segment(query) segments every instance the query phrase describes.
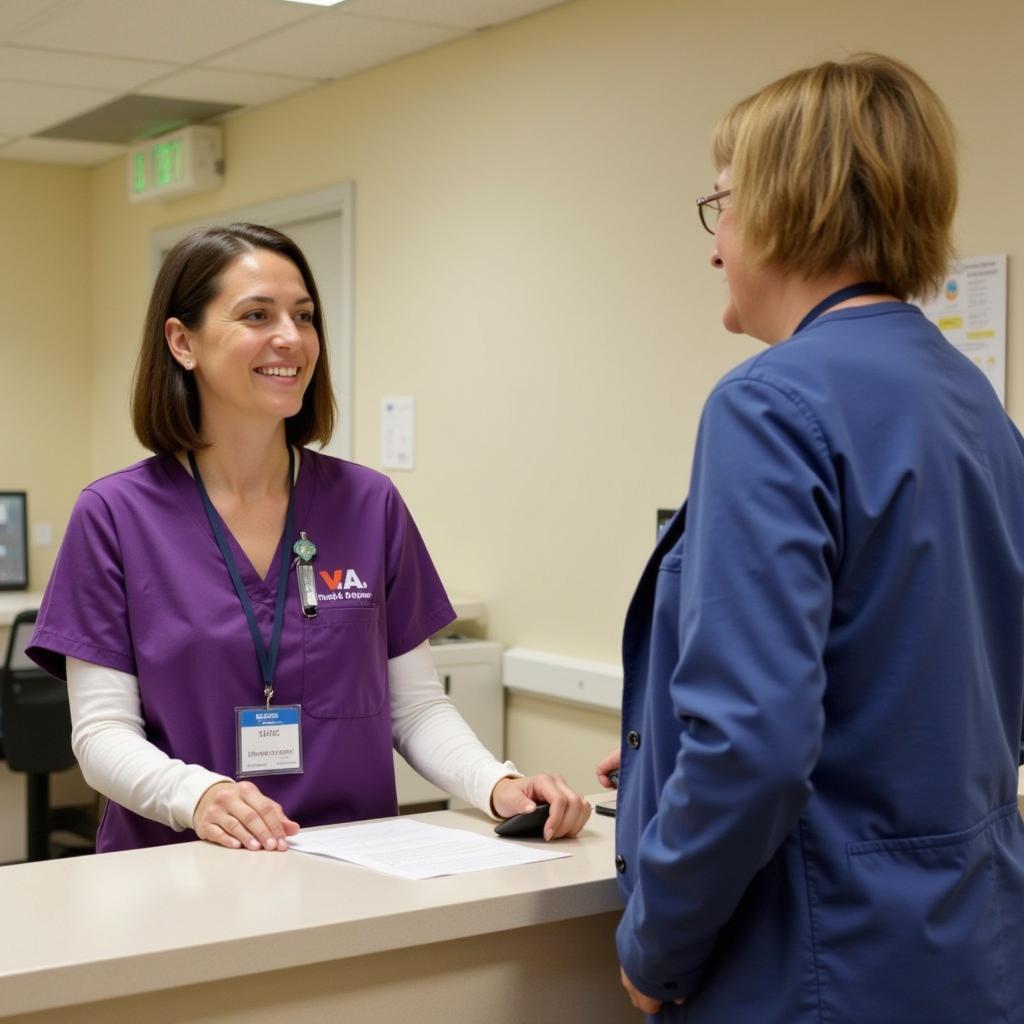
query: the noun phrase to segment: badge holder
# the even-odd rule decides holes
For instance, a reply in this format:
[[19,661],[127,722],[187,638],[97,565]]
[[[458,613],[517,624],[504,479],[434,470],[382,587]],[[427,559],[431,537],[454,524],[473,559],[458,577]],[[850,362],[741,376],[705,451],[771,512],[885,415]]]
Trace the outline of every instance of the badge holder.
[[266,691],[266,706],[236,707],[236,774],[237,778],[267,775],[303,773],[301,725],[301,705],[269,706],[274,691],[268,687]]

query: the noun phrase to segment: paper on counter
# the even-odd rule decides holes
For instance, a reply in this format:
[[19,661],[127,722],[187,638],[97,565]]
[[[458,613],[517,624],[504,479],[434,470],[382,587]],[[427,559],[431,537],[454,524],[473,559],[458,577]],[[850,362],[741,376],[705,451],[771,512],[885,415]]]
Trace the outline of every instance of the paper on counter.
[[288,839],[289,849],[334,858],[406,879],[422,879],[569,857],[571,853],[485,837],[469,831],[436,826],[409,819],[397,819],[378,822],[339,826],[297,835]]

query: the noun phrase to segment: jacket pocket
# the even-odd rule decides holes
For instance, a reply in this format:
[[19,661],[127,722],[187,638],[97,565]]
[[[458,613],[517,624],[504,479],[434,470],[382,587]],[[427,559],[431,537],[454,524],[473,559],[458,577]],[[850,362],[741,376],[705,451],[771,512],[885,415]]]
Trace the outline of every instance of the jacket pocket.
[[379,607],[375,605],[321,607],[316,617],[306,620],[304,634],[304,667],[302,693],[302,709],[315,718],[358,718],[375,716],[380,712],[387,694],[386,656],[379,628]]
[[1001,916],[992,835],[1017,808],[1012,805],[995,810],[971,828],[958,832],[852,843],[846,845],[846,871],[838,874],[834,885],[819,891],[814,914],[819,960],[824,1021],[888,1024],[986,1024],[1004,1020],[1005,986]]

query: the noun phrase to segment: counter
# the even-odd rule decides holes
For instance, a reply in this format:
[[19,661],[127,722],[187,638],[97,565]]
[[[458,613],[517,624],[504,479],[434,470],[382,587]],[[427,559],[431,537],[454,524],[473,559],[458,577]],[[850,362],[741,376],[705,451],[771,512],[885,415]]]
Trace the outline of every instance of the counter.
[[[256,1017],[298,1024],[398,1020],[414,1012],[416,1024],[636,1021],[636,1016],[619,985],[613,936],[620,906],[613,862],[613,819],[594,815],[579,839],[566,841],[571,858],[412,883],[313,855],[237,852],[198,842],[152,849],[0,868],[0,901],[7,924],[0,939],[0,1016],[9,1024],[214,1021],[251,1023]],[[415,816],[420,820],[490,834],[493,825],[476,811],[442,811]]]

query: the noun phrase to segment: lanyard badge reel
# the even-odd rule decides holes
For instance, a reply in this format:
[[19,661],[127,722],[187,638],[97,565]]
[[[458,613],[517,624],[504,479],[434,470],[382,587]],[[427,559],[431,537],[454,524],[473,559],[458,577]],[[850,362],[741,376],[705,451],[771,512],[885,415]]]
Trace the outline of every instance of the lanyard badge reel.
[[318,612],[318,605],[313,568],[310,563],[317,552],[316,547],[303,530],[300,534],[300,539],[294,543],[292,550],[296,557],[293,563],[296,571],[296,577],[301,607],[304,616],[311,618],[316,616]]

